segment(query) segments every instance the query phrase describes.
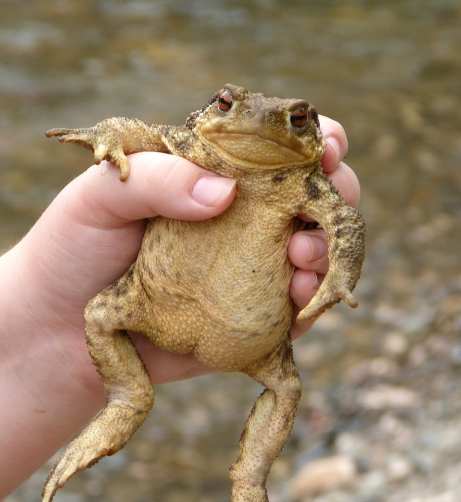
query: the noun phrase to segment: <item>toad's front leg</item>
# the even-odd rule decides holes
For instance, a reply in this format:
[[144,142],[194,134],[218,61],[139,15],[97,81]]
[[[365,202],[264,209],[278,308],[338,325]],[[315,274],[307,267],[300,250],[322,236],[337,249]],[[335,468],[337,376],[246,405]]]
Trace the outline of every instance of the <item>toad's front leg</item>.
[[97,165],[103,160],[108,160],[120,168],[120,180],[125,181],[129,174],[129,166],[126,155],[137,152],[152,151],[170,153],[163,140],[163,134],[166,126],[152,125],[137,119],[129,119],[120,117],[107,119],[100,122],[93,127],[76,129],[58,128],[52,129],[46,132],[46,137],[58,137],[60,142],[74,143],[94,152],[94,161]]
[[285,444],[292,429],[297,405],[301,395],[301,383],[293,359],[291,340],[288,334],[285,340],[278,350],[246,368],[244,372],[267,388],[257,400],[243,431],[240,441],[240,454],[238,460],[231,468],[229,473],[232,484],[232,502],[267,502],[266,479],[273,462]]
[[342,300],[353,308],[357,307],[357,302],[353,296],[352,292],[360,276],[362,266],[365,256],[365,224],[361,215],[344,201],[328,179],[324,175],[320,167],[306,179],[308,188],[307,193],[308,197],[305,208],[305,213],[318,221],[324,229],[328,238],[329,270],[318,291],[307,307],[300,312],[297,318],[297,322],[308,320],[314,321],[327,309]]

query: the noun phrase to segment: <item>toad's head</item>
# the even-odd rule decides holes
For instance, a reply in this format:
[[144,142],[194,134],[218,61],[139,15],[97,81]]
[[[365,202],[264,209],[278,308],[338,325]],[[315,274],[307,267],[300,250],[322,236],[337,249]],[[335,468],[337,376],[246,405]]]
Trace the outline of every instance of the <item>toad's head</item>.
[[228,84],[224,88],[215,94],[202,110],[191,114],[186,124],[200,135],[202,141],[214,149],[220,158],[232,165],[250,169],[264,169],[269,170],[283,167],[312,164],[323,156],[325,146],[320,129],[318,115],[312,104],[300,99],[290,99],[270,98],[260,93],[250,93],[244,88]]

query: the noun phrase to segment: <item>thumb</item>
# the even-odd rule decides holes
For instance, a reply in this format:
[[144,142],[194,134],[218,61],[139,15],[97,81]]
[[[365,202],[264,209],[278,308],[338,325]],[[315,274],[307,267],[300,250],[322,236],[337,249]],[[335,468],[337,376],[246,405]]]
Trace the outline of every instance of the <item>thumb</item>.
[[92,210],[87,215],[94,214],[100,225],[110,227],[123,225],[127,222],[160,215],[172,218],[195,221],[213,217],[225,210],[231,203],[235,194],[235,180],[228,179],[200,167],[182,158],[166,154],[150,152],[129,155],[130,174],[126,182],[120,183],[118,170],[106,161],[98,166],[92,166],[81,178],[81,201]]

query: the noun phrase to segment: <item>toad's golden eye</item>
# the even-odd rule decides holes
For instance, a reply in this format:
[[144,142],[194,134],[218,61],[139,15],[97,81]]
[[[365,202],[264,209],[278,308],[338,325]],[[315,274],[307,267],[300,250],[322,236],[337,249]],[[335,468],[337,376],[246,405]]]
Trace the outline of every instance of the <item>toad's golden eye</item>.
[[218,107],[220,111],[225,112],[229,111],[232,107],[233,103],[234,102],[233,97],[229,91],[225,90],[219,95],[218,100]]
[[307,123],[308,117],[307,109],[305,108],[299,108],[299,109],[293,112],[290,117],[290,120],[293,127],[300,128],[304,127]]

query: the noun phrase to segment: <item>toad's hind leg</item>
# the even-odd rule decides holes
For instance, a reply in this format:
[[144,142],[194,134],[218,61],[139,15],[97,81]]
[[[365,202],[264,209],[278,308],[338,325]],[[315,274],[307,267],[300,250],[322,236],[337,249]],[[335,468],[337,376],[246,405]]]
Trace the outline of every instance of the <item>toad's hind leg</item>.
[[291,431],[297,406],[301,395],[301,385],[297,370],[293,360],[291,341],[288,335],[285,341],[278,350],[246,368],[244,372],[266,387],[266,389],[257,400],[243,431],[240,442],[240,455],[237,461],[231,468],[229,473],[232,484],[232,502],[267,502],[266,479],[272,464],[286,442]]
[[[142,290],[137,289],[132,267],[121,279],[91,300],[85,311],[87,346],[103,382],[106,394],[106,405],[87,427],[67,447],[57,461],[46,481],[42,492],[43,502],[51,501],[57,489],[62,487],[75,472],[84,470],[93,465],[103,456],[113,454],[120,450],[145,419],[154,399],[153,390],[148,373],[140,357],[125,330],[141,327],[132,318],[140,318],[139,311],[143,306]],[[134,316],[130,305],[138,305]]]

